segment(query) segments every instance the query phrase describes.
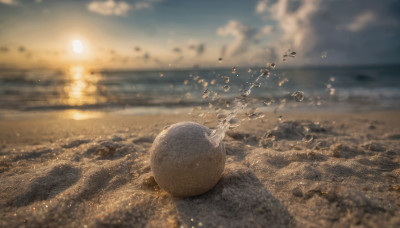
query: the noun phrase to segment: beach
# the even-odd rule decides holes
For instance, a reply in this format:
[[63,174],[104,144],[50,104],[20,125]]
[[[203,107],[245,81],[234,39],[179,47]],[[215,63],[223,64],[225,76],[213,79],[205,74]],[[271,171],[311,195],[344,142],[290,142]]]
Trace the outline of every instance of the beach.
[[290,0],[216,1],[124,0],[52,1],[0,0],[0,227],[56,227],[87,228],[108,227],[191,228],[294,227],[298,228],[353,227],[400,228],[400,0],[381,1],[365,0],[337,1]]
[[242,123],[239,127],[228,131],[223,142],[226,148],[227,159],[224,173],[216,186],[207,193],[195,197],[183,198],[173,197],[158,186],[151,174],[149,149],[157,134],[166,126],[182,121],[193,121],[214,129],[217,122],[214,115],[203,116],[183,114],[119,115],[111,113],[80,120],[53,115],[0,119],[1,158],[0,163],[0,227],[355,227],[400,227],[400,110],[362,111],[301,111],[293,109],[265,113],[264,117]]

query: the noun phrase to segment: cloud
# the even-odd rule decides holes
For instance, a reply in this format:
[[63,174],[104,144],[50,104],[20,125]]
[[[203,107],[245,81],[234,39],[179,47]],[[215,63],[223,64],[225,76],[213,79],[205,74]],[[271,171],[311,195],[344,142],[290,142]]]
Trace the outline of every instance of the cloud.
[[17,5],[18,4],[17,0],[0,0],[0,4],[1,3],[8,5]]
[[128,12],[132,10],[139,10],[143,9],[152,8],[153,4],[159,2],[163,1],[161,0],[145,0],[137,1],[133,4],[129,4],[124,1],[107,0],[103,1],[93,1],[87,5],[88,10],[102,15],[107,15],[105,16],[111,15],[122,16],[127,15]]
[[374,22],[376,18],[375,14],[369,10],[358,15],[351,23],[347,25],[347,29],[350,31],[355,32],[357,32],[368,26],[369,24]]
[[263,13],[267,10],[268,0],[262,0],[258,2],[256,6],[256,12],[259,14]]
[[188,49],[191,50],[195,51],[196,55],[198,56],[202,55],[205,51],[205,44],[203,43],[201,43],[195,40],[192,39],[188,41],[189,45],[188,44]]
[[[367,63],[392,62],[396,59],[400,59],[400,43],[395,40],[400,40],[400,17],[398,13],[400,9],[400,1],[388,0],[384,3],[376,1],[355,0],[351,1],[343,0],[328,1],[324,0],[284,0],[270,1],[260,0],[255,7],[255,12],[275,26],[268,36],[270,40],[267,47],[280,55],[289,49],[297,51],[296,61],[300,60],[304,63],[354,64]],[[321,52],[328,53],[329,58],[321,59]]]
[[131,6],[127,3],[123,1],[115,2],[117,1],[111,0],[108,0],[104,1],[94,1],[88,4],[87,6],[88,10],[102,15],[112,15],[121,16],[125,15],[131,10]]
[[234,56],[235,55],[240,55],[246,52],[249,48],[250,44],[255,43],[258,41],[258,37],[259,31],[252,27],[243,25],[243,24],[238,21],[235,20],[231,20],[224,26],[217,29],[217,34],[221,36],[225,36],[230,35],[234,37],[235,37],[235,41],[230,45],[227,47],[227,51],[228,55]]

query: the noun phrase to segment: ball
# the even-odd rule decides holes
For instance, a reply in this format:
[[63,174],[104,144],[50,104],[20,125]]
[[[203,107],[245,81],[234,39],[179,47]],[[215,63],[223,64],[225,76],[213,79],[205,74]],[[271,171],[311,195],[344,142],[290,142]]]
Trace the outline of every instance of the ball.
[[174,196],[183,197],[188,197],[202,194],[213,188],[218,182],[221,176],[225,166],[226,154],[225,148],[222,142],[216,147],[210,142],[207,136],[211,133],[210,129],[202,125],[192,122],[180,122],[165,129],[158,135],[154,141],[150,150],[151,164],[151,169],[155,180],[160,187]]

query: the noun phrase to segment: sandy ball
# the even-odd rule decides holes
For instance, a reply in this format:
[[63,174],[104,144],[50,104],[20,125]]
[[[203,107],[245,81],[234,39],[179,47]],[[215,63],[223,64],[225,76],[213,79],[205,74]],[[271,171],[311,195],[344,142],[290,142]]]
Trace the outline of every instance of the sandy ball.
[[224,145],[222,143],[217,147],[213,146],[206,136],[210,134],[211,130],[205,126],[192,122],[180,122],[165,129],[156,137],[150,150],[151,154],[151,170],[156,181],[161,188],[175,196],[186,197],[198,195],[207,192],[217,184],[221,176],[225,166],[226,154]]

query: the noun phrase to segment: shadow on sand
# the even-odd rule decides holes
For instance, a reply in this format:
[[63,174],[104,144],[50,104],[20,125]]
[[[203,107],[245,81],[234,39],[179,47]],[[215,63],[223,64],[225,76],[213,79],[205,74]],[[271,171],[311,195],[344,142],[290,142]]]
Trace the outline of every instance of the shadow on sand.
[[184,227],[284,227],[292,227],[295,225],[293,217],[289,213],[284,207],[272,194],[267,191],[263,185],[249,169],[242,167],[237,168],[237,163],[226,166],[224,174],[220,181],[211,191],[199,196],[184,199],[178,198],[174,199],[179,216],[180,225]]

